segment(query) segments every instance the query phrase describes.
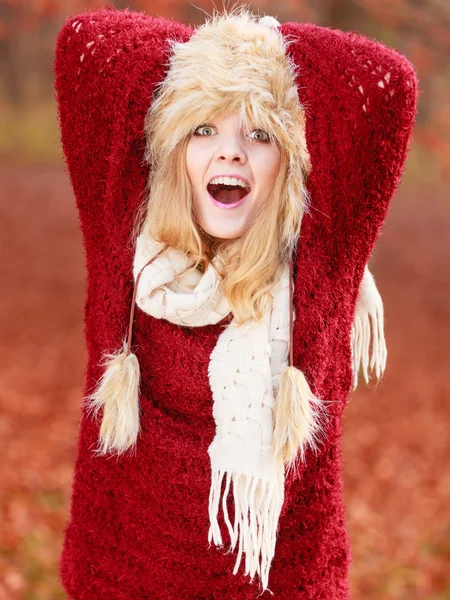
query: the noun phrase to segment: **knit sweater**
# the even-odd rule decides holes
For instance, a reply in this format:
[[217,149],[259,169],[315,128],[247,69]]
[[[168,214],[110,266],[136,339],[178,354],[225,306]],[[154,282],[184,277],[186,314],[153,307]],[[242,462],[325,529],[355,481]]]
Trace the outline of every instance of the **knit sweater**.
[[[305,23],[282,23],[281,32],[291,40],[288,50],[298,68],[298,92],[307,114],[306,137],[312,165],[308,186],[312,209],[303,218],[294,267],[294,302],[296,315],[293,337],[293,364],[303,371],[315,393],[329,402],[326,438],[318,453],[307,452],[306,459],[288,478],[269,584],[276,600],[343,600],[349,598],[348,574],[351,558],[343,501],[341,436],[343,413],[352,384],[351,330],[360,282],[402,173],[416,113],[418,82],[414,68],[402,54],[364,36]],[[70,513],[60,560],[60,580],[72,600],[255,599],[259,592],[257,581],[232,572],[236,556],[207,543],[210,472],[207,450],[216,432],[207,370],[210,355],[228,317],[216,325],[192,328],[179,326],[137,310],[133,330],[133,348],[141,365],[141,429],[135,453],[111,459],[93,454],[100,423],[82,410],[78,439]],[[145,200],[148,167],[143,160],[145,144],[143,126],[154,88],[164,75],[169,54],[167,38],[187,41],[194,30],[183,24],[134,12],[107,8],[71,17],[58,34],[55,62],[56,88],[62,145],[77,205],[85,250],[87,278],[85,329],[88,358],[83,395],[91,392],[102,373],[101,353],[114,351],[126,335],[133,288],[132,265],[135,245],[130,233],[138,206]]]

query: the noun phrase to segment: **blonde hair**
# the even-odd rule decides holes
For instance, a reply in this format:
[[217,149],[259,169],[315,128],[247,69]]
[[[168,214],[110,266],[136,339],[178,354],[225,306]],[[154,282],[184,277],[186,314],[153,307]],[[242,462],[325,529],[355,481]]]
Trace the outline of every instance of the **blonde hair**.
[[[214,256],[220,257],[223,292],[229,303],[235,319],[240,324],[251,318],[259,320],[271,305],[270,288],[276,280],[279,269],[291,259],[296,247],[302,218],[309,201],[306,183],[310,170],[310,161],[305,139],[305,114],[298,98],[295,65],[286,53],[287,43],[276,29],[259,23],[254,15],[243,5],[227,13],[215,14],[194,32],[187,42],[169,41],[172,51],[166,76],[156,88],[153,102],[144,121],[147,140],[145,159],[150,166],[147,188],[147,200],[137,213],[133,236],[149,230],[154,238],[184,252],[194,263],[193,269],[205,270]],[[199,125],[238,110],[240,124],[265,130],[280,149],[280,167],[269,201],[258,205],[241,236],[230,240],[213,238],[198,225],[193,210],[193,191],[186,167],[186,148],[190,137]]]

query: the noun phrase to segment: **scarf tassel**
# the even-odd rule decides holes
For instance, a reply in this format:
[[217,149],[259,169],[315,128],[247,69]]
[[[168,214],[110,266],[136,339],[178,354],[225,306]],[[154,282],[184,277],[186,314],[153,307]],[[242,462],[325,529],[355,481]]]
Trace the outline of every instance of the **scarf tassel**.
[[357,386],[360,367],[365,381],[369,384],[369,370],[374,371],[378,381],[383,375],[386,367],[387,351],[384,330],[384,314],[382,298],[377,288],[372,274],[366,266],[360,287],[352,330],[352,345],[353,391]]
[[[233,572],[235,576],[239,569],[243,553],[245,553],[245,574],[250,576],[252,582],[256,572],[258,574],[264,591],[267,590],[270,566],[275,553],[277,524],[283,501],[284,492],[276,481],[267,481],[253,475],[213,469],[209,503],[210,527],[208,535],[209,544],[213,540],[218,547],[223,545],[221,534],[217,519],[223,479],[226,474],[226,481],[225,490],[222,497],[222,508],[231,541],[229,552],[233,551],[239,539],[238,553]],[[233,486],[233,492],[235,512],[234,525],[230,521],[227,508],[227,499],[231,482]]]
[[112,354],[105,354],[102,361],[102,366],[106,367],[100,380],[95,390],[85,398],[85,405],[89,413],[93,413],[96,418],[99,412],[103,408],[103,413],[99,436],[99,445],[95,452],[103,456],[109,452],[120,455],[135,444],[140,430],[139,407],[139,391],[140,371],[138,359],[135,354],[127,351],[127,343],[124,341],[122,350],[117,351]]
[[275,458],[287,464],[288,469],[293,467],[299,454],[302,462],[305,457],[305,451],[308,446],[316,450],[320,435],[325,431],[321,418],[325,415],[323,411],[325,402],[313,394],[302,371],[290,365],[280,373],[280,384],[275,407],[275,424],[273,440]]

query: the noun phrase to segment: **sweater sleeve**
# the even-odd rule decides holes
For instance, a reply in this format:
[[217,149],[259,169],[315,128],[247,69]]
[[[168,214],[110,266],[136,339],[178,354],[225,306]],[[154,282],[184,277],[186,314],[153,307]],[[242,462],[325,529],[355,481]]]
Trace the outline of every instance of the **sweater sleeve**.
[[82,229],[88,248],[90,242],[103,237],[103,226],[102,203],[104,197],[109,168],[108,156],[115,122],[117,115],[116,100],[123,83],[123,73],[120,68],[121,57],[119,52],[125,32],[113,28],[120,25],[116,11],[106,10],[77,15],[69,18],[58,33],[55,54],[55,88],[62,147],[79,212]]
[[414,68],[405,56],[393,49],[355,33],[346,33],[344,37],[343,54],[340,58],[341,84],[344,98],[348,98],[348,112],[343,120],[342,138],[345,143],[342,154],[343,171],[348,179],[348,197],[339,197],[333,208],[338,229],[344,232],[342,239],[356,267],[355,275],[358,285],[387,215],[390,203],[401,180],[411,140],[415,117],[418,93],[418,81]]
[[164,72],[168,38],[176,38],[186,34],[183,27],[174,21],[155,17],[141,13],[109,7],[69,17],[57,35],[54,66],[55,74],[55,94],[57,102],[62,147],[79,212],[82,231],[87,249],[104,246],[108,230],[110,215],[119,208],[119,180],[122,176],[126,165],[141,164],[144,150],[143,128],[145,112],[150,105],[154,86]]
[[332,237],[339,258],[355,268],[356,279],[360,280],[388,211],[389,205],[402,175],[414,124],[418,92],[418,81],[414,68],[404,55],[395,50],[355,32],[348,32],[307,24],[290,23],[283,26],[283,33],[290,38],[289,50],[298,69],[299,96],[307,115],[307,142],[312,161],[311,187],[315,192],[313,199],[313,218],[323,217],[328,233]]

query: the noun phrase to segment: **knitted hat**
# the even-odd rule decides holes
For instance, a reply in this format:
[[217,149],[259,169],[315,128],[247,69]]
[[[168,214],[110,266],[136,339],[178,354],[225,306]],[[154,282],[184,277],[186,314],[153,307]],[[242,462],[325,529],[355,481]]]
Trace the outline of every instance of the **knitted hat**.
[[[252,126],[267,131],[271,139],[284,149],[287,160],[282,191],[286,208],[282,229],[280,254],[284,261],[289,262],[291,281],[293,273],[293,257],[300,232],[302,217],[308,209],[309,199],[306,183],[311,167],[305,134],[305,111],[299,100],[297,82],[299,75],[295,65],[286,52],[289,42],[278,30],[279,23],[270,16],[258,19],[243,6],[227,14],[215,16],[198,28],[187,42],[169,41],[171,52],[166,75],[158,86],[146,119],[147,157],[153,172],[164,178],[164,166],[177,145],[191,134],[200,123],[238,110],[241,122],[251,122]],[[140,275],[149,261],[136,278],[130,313],[128,336],[122,348],[104,358],[105,371],[95,390],[86,398],[88,407],[96,413],[103,408],[99,452],[103,454],[110,452],[121,453],[135,445],[139,431],[139,364],[136,355],[131,352],[134,310]],[[293,290],[290,286],[290,365],[280,375],[274,442],[275,454],[291,467],[307,441],[314,448],[314,423],[305,438],[304,421],[312,394],[303,373],[293,365]],[[370,317],[376,333],[370,365],[380,378],[384,371],[386,355],[383,331],[382,302],[367,267],[360,288],[358,307],[352,332],[353,348],[354,388],[356,387],[359,364],[363,363],[366,382],[370,350]],[[159,184],[153,177],[151,185]]]

